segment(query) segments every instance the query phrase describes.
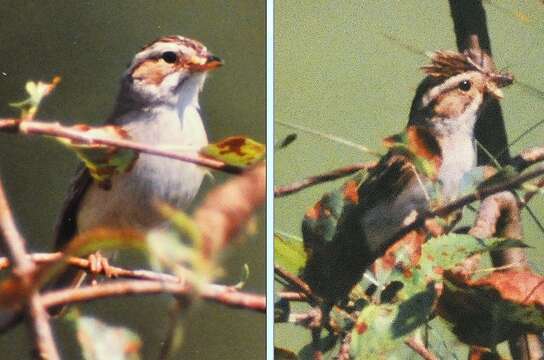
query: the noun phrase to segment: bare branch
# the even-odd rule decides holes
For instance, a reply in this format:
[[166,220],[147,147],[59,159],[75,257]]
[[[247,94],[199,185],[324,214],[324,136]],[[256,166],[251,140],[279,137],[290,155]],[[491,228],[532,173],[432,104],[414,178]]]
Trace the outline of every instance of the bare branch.
[[[521,221],[518,202],[515,196],[512,192],[507,191],[494,194],[484,199],[480,206],[475,224],[469,233],[474,236],[481,238],[489,238],[493,236],[499,236],[511,239],[521,240],[523,236],[522,232]],[[498,266],[508,265],[506,264],[495,264]]]
[[167,293],[177,295],[196,295],[203,299],[225,305],[230,307],[251,310],[263,313],[266,313],[266,300],[265,296],[254,294],[244,293],[228,286],[209,284],[203,285],[199,287],[194,287],[187,283],[140,280],[121,280],[101,283],[95,286],[88,286],[77,288],[65,289],[47,292],[42,295],[42,303],[47,308],[76,303],[87,302],[100,299],[133,295],[143,295],[162,294]]
[[288,185],[278,186],[274,189],[274,197],[277,198],[293,194],[309,187],[351,175],[361,170],[368,170],[376,166],[376,162],[371,162],[369,163],[356,163],[321,174],[312,176],[306,178]]
[[[474,227],[471,229],[470,234],[481,238],[488,238],[494,236],[498,236],[513,239],[523,239],[519,201],[512,192],[506,191],[491,195],[483,201],[478,212]],[[533,334],[525,334],[509,340],[510,349],[515,359],[534,359],[541,358],[543,354],[541,341],[537,335]],[[526,252],[519,249],[514,248],[491,253],[492,264],[499,269],[505,268],[521,271],[526,270],[529,266]]]
[[165,150],[149,145],[122,139],[103,138],[90,135],[86,132],[63,126],[58,123],[53,122],[27,121],[22,122],[15,119],[0,119],[0,130],[1,132],[51,136],[64,138],[73,140],[83,144],[97,144],[129,149],[139,152],[163,157],[191,163],[208,168],[232,174],[241,174],[245,169],[235,166],[229,165],[220,161],[194,154],[182,154],[175,152]]
[[420,228],[424,228],[426,219],[431,219],[435,217],[443,217],[473,202],[487,197],[500,192],[516,189],[524,183],[540,176],[544,175],[544,166],[541,165],[536,168],[525,172],[500,183],[486,186],[470,194],[464,196],[432,211],[420,214],[413,222],[408,225],[403,227],[393,236],[387,241],[382,244],[382,252],[398,240],[402,238],[411,231]]
[[405,342],[405,344],[409,347],[419,355],[420,355],[422,359],[429,360],[439,360],[438,357],[428,350],[425,346],[421,340],[415,337],[409,337]]
[[299,277],[287,271],[279,266],[275,265],[274,270],[275,274],[283,279],[295,287],[300,290],[303,295],[314,304],[322,303],[322,300],[312,292],[310,286]]
[[280,292],[276,295],[281,299],[289,301],[305,302],[307,301],[307,297],[304,293],[300,292],[296,292],[284,291],[285,292]]
[[[34,264],[26,257],[25,241],[18,231],[11,213],[9,205],[7,201],[2,183],[0,182],[0,229],[2,236],[2,245],[7,251],[8,256],[15,265],[13,274],[21,280],[23,284],[27,285],[30,281],[29,275],[34,271]],[[32,334],[34,347],[39,357],[42,359],[54,360],[59,359],[59,355],[55,345],[51,328],[48,321],[48,317],[41,302],[40,295],[38,292],[34,292],[30,297],[29,301],[26,307],[28,325]]]
[[18,230],[15,224],[3,187],[2,183],[0,183],[0,229],[2,236],[2,246],[15,266],[14,272],[22,278],[33,270],[33,263],[27,259],[25,246],[25,242]]
[[[181,279],[173,275],[146,270],[130,270],[110,265],[108,269],[112,276],[117,277],[131,279],[145,280],[149,282],[168,283],[174,284],[174,286],[184,286],[183,290],[179,290],[180,293],[198,295],[200,289],[196,289],[192,288],[188,285]],[[229,286],[209,284],[204,286],[204,290],[201,294],[205,300],[223,303],[228,306],[233,307],[239,307],[243,300],[238,299],[234,294],[240,294],[240,298],[245,298],[245,294]],[[59,261],[64,257],[60,251],[55,253],[39,253],[28,255],[26,257],[37,264],[43,265]],[[86,271],[89,271],[91,265],[88,259],[73,257],[68,257],[63,260],[70,265]],[[8,268],[11,264],[7,258],[0,258],[0,270]],[[212,296],[206,297],[202,294],[211,294],[215,293],[223,295],[222,292],[229,293],[229,296],[216,299]],[[255,301],[259,295],[248,295]],[[251,308],[250,310],[260,311],[261,310]],[[100,283],[96,286],[103,286]],[[230,304],[231,299],[234,303]],[[264,302],[264,296],[261,297]]]

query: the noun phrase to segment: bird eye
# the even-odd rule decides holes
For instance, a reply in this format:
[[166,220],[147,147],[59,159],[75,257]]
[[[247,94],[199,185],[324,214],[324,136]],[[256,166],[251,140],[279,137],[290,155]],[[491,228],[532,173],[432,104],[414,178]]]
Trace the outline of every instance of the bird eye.
[[459,89],[466,92],[467,90],[468,92],[471,88],[472,83],[468,80],[463,80],[459,85]]
[[177,58],[177,54],[171,51],[166,51],[168,52],[164,52],[161,57],[162,57],[163,60],[168,63],[172,63],[176,62]]

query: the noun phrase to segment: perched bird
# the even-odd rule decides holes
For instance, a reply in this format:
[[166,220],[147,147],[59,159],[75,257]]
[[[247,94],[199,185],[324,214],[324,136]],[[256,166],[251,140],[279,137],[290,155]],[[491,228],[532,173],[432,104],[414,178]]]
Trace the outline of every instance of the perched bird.
[[[153,145],[164,145],[180,147],[195,152],[208,143],[207,134],[200,113],[199,99],[208,71],[216,68],[222,64],[221,60],[207,51],[206,47],[197,41],[180,36],[165,36],[147,45],[136,54],[122,78],[121,86],[113,112],[105,123],[121,127],[133,141]],[[159,199],[179,208],[186,208],[198,192],[205,172],[196,165],[147,154],[140,154],[132,169],[126,173],[114,175],[107,186],[94,181],[86,167],[80,167],[67,195],[56,229],[55,250],[62,250],[76,234],[98,227],[121,228],[134,228],[146,231],[166,222],[154,208],[153,202]],[[53,288],[76,285],[84,273],[70,269],[59,277]],[[103,263],[103,258],[93,260]]]
[[437,200],[444,202],[454,199],[458,194],[463,176],[476,166],[476,150],[474,134],[474,127],[481,111],[490,97],[502,98],[501,87],[512,84],[512,75],[502,74],[475,62],[470,53],[459,53],[451,51],[438,51],[431,56],[432,64],[422,67],[428,76],[419,87],[412,105],[408,125],[403,135],[386,139],[391,149],[366,176],[359,176],[347,182],[340,191],[328,193],[312,208],[306,213],[302,226],[304,245],[308,258],[302,276],[312,289],[328,303],[333,304],[346,297],[368,267],[392,245],[391,239],[413,215],[431,209]]

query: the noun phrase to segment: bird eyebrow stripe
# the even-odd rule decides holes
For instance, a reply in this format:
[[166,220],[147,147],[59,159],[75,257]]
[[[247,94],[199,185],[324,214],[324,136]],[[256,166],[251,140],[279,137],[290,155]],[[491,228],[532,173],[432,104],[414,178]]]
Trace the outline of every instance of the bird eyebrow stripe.
[[196,41],[176,36],[167,36],[148,44],[142,48],[142,50],[146,50],[159,43],[176,43],[182,45],[186,47],[191,48],[198,52],[202,51],[203,47],[203,45],[202,45]]
[[438,95],[443,93],[444,91],[452,89],[456,87],[460,80],[460,79],[465,78],[467,73],[463,73],[452,77],[448,79],[442,83],[428,90],[426,94],[422,98],[422,106],[427,107],[431,102],[435,100]]

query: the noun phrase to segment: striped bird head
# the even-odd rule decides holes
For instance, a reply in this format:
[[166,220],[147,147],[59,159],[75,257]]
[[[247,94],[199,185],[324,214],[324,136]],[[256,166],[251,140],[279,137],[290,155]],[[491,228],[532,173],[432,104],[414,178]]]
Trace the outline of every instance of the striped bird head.
[[126,101],[147,106],[153,104],[162,104],[175,105],[181,101],[197,101],[198,95],[204,83],[207,72],[222,65],[221,59],[211,54],[200,42],[176,35],[160,38],[144,47],[134,57],[122,79],[122,87],[119,101]]
[[471,134],[479,114],[489,98],[501,99],[503,95],[500,88],[512,84],[513,78],[511,74],[497,72],[491,64],[487,57],[483,55],[481,63],[476,62],[474,55],[470,52],[460,53],[452,51],[438,51],[430,55],[431,63],[422,67],[423,71],[429,76],[419,85],[410,113],[409,125],[417,125],[426,127],[432,130],[438,130],[438,135],[445,135],[444,132],[467,131]]

